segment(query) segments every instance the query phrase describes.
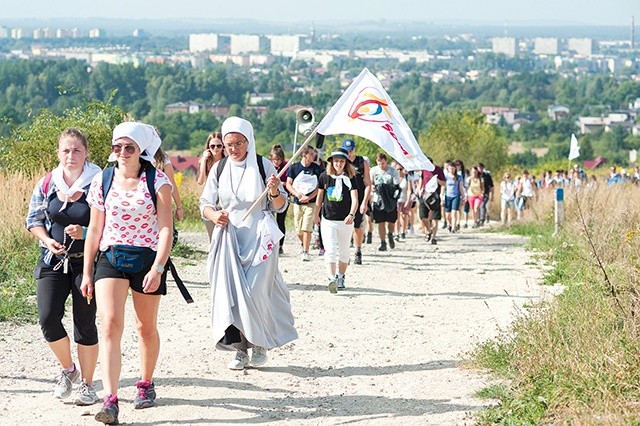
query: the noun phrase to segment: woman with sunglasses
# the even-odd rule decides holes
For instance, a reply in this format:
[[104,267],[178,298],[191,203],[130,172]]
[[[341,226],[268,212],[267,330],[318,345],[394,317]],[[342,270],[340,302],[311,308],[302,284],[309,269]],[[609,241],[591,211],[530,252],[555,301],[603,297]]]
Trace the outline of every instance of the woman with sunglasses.
[[[75,405],[89,405],[99,401],[92,383],[98,356],[98,335],[96,325],[96,301],[86,301],[81,294],[80,286],[83,272],[83,246],[85,242],[86,228],[89,224],[89,206],[86,199],[86,193],[94,176],[100,172],[100,167],[88,161],[89,152],[86,138],[80,130],[71,128],[63,131],[58,140],[57,153],[60,165],[39,181],[32,194],[26,225],[27,229],[39,240],[41,255],[34,274],[37,284],[37,302],[39,322],[43,335],[61,368],[53,393],[55,398],[64,399],[71,395],[73,383],[82,382],[74,396]],[[69,338],[62,322],[65,312],[65,303],[71,293],[72,299],[74,337],[77,347],[78,367],[73,361]]]
[[[116,126],[113,132],[111,161],[117,161],[110,188],[104,197],[103,172],[95,176],[89,191],[88,202],[91,208],[91,217],[85,243],[84,262],[85,272],[81,287],[83,293],[89,300],[95,293],[102,337],[101,363],[103,386],[106,393],[102,408],[94,418],[106,424],[117,424],[119,415],[118,392],[122,358],[121,338],[124,330],[125,304],[130,287],[138,333],[141,371],[133,407],[139,409],[155,405],[156,392],[153,381],[153,374],[159,356],[160,340],[157,328],[157,318],[161,295],[166,294],[166,274],[164,267],[168,259],[172,240],[172,186],[166,175],[152,166],[153,158],[162,143],[154,127],[142,123],[126,122]],[[138,263],[139,268],[131,268],[118,263],[116,253],[126,249],[135,256],[128,266]],[[147,183],[147,176],[155,176],[154,183]],[[155,189],[155,204],[149,188]],[[94,260],[99,253],[95,268],[94,277]]]
[[[222,140],[222,134],[219,132],[211,132],[206,140],[205,149],[200,157],[197,179],[197,183],[201,185],[205,184],[209,173],[214,164],[216,163],[225,156],[224,146]],[[210,242],[215,224],[211,221],[207,220],[203,220],[209,237]]]

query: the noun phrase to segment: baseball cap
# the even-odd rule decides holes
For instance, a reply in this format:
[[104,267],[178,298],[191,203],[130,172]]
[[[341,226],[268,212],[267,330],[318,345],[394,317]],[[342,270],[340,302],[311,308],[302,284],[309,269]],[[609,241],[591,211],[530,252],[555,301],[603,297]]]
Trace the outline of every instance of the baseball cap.
[[355,148],[355,142],[353,139],[349,138],[345,139],[344,139],[342,143],[342,149],[349,151],[354,150]]

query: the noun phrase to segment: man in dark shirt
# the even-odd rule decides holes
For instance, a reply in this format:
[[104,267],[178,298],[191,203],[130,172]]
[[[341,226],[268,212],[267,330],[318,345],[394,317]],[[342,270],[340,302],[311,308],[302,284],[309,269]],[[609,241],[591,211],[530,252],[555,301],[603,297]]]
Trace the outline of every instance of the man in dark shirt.
[[323,170],[319,165],[315,163],[316,157],[315,148],[308,146],[301,152],[301,161],[294,164],[288,169],[287,174],[286,187],[289,193],[293,195],[294,213],[294,222],[297,235],[301,242],[303,250],[301,256],[301,261],[310,261],[309,248],[313,229],[316,197],[318,190],[318,179]]
[[480,207],[480,217],[479,224],[482,225],[489,220],[488,213],[488,206],[489,202],[493,201],[493,194],[494,184],[491,176],[489,172],[485,168],[484,163],[478,163],[477,167],[481,177],[483,181],[484,189],[484,194],[483,201]]
[[[431,244],[437,244],[436,236],[438,228],[438,221],[442,218],[440,197],[441,189],[445,183],[445,178],[443,169],[434,163],[432,158],[428,157],[429,161],[434,164],[434,171],[422,170],[419,184],[420,192],[419,216],[425,230],[427,241],[431,241]],[[433,199],[434,201],[430,203],[424,202]],[[431,181],[435,176],[435,182]]]
[[356,187],[358,191],[359,207],[354,220],[354,241],[355,251],[354,264],[358,265],[362,265],[362,258],[361,249],[364,237],[364,230],[363,217],[367,212],[371,190],[371,183],[369,165],[362,156],[357,156],[355,152],[356,146],[354,139],[347,138],[343,142],[341,147],[349,153],[349,161],[353,164],[356,169]]

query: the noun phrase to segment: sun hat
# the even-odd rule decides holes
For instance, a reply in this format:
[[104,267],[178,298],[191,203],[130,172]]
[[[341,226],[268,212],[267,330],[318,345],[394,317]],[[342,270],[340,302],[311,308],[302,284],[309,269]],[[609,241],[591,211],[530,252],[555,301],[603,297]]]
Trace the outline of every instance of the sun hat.
[[344,158],[344,159],[348,161],[348,151],[342,148],[336,148],[336,149],[332,151],[327,161],[332,161],[334,157]]

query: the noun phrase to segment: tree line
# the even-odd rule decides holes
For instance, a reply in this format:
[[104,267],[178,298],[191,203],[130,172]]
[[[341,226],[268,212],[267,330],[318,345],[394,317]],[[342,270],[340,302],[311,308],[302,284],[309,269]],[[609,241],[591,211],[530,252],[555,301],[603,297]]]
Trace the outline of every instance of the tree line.
[[[350,59],[332,62],[325,73],[318,73],[316,65],[280,60],[267,69],[259,70],[240,67],[232,64],[211,64],[203,68],[194,68],[188,64],[115,65],[102,63],[92,68],[80,60],[39,61],[15,60],[0,62],[0,136],[9,137],[14,127],[27,124],[44,110],[56,115],[91,100],[107,102],[125,111],[130,117],[154,124],[160,131],[168,149],[191,149],[194,153],[203,148],[207,133],[220,128],[220,120],[207,110],[196,114],[178,113],[168,114],[163,111],[167,104],[191,100],[208,105],[214,104],[230,106],[230,114],[243,115],[254,123],[259,147],[263,152],[275,143],[291,145],[295,125],[295,115],[282,109],[297,104],[312,106],[320,119],[342,93],[341,77],[347,80],[356,76],[363,66],[362,61]],[[483,62],[484,72],[492,71],[494,76],[468,80],[453,79],[434,82],[430,77],[434,64],[402,64],[384,70],[371,66],[371,71],[395,71],[399,76],[388,87],[389,92],[418,139],[427,145],[434,130],[429,131],[442,115],[449,117],[462,113],[481,121],[477,115],[482,106],[506,106],[537,115],[539,119],[530,123],[524,122],[517,131],[503,123],[494,126],[493,133],[502,141],[522,141],[527,149],[545,147],[550,148],[543,161],[567,158],[569,134],[579,132],[575,123],[579,115],[599,115],[624,108],[640,96],[640,82],[603,73],[574,78],[537,70],[521,61],[511,62],[500,56],[485,55]],[[599,154],[620,162],[627,158],[626,150],[640,148],[640,140],[622,128],[608,133],[596,132],[584,137],[583,160]],[[262,115],[245,109],[253,92],[274,92],[275,99],[264,104],[270,108]],[[560,103],[570,108],[571,116],[555,122],[546,116],[547,106]],[[530,151],[512,158],[518,164],[529,166],[539,161]],[[523,70],[516,72],[508,71],[509,64],[516,64]]]

